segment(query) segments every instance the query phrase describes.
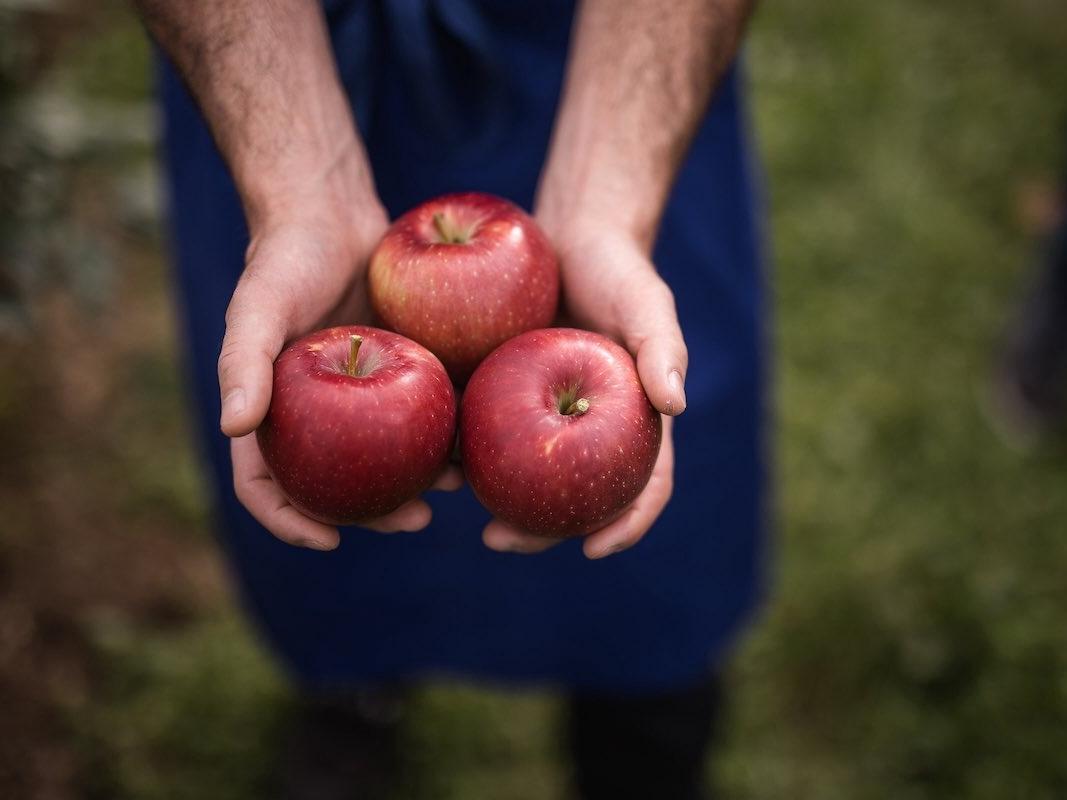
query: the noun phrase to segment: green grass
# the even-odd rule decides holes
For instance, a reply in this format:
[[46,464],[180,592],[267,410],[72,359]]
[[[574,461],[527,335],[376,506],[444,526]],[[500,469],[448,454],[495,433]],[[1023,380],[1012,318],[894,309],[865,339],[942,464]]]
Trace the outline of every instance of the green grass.
[[[730,680],[731,724],[713,766],[729,797],[744,799],[1053,798],[1067,796],[1067,490],[1067,457],[1051,445],[1027,456],[1010,451],[992,433],[979,408],[993,353],[1032,247],[1016,218],[1016,194],[1022,183],[1059,174],[1067,105],[1067,13],[1059,0],[894,0],[778,0],[763,4],[748,51],[757,126],[769,176],[775,258],[777,423],[780,543],[775,560],[776,587],[769,610],[734,662]],[[86,711],[72,720],[96,796],[114,798],[258,798],[292,698],[231,608],[163,632],[102,619],[92,629],[103,684]],[[418,774],[412,797],[523,799],[559,796],[565,775],[556,744],[554,699],[444,685],[420,694],[408,735]],[[125,26],[83,50],[93,73],[76,80],[91,95],[130,98],[146,87],[130,70],[144,59]],[[191,476],[175,485],[150,464],[140,474],[141,494],[202,528]],[[157,355],[146,354],[137,374],[172,391]],[[182,446],[180,425],[141,426]],[[128,458],[149,459],[152,448],[136,446]]]
[[133,628],[121,618],[104,617],[93,621],[91,628],[102,678],[94,704],[69,720],[87,766],[85,792],[92,798],[151,800],[239,800],[265,796],[270,778],[271,755],[281,741],[290,699],[279,675],[250,640],[241,622],[229,615],[224,619],[210,618],[182,632],[159,634]]
[[767,3],[751,51],[757,114],[770,176],[775,237],[782,537],[775,602],[736,666],[736,718],[720,772],[736,798],[1056,797],[1066,792],[1067,640],[1060,618],[1067,605],[1065,528],[1067,460],[1052,453],[1020,458],[995,439],[979,409],[994,349],[1030,251],[1013,211],[1018,187],[1029,178],[1057,173],[1067,75],[1055,61],[1067,42],[1067,15],[1053,3]]

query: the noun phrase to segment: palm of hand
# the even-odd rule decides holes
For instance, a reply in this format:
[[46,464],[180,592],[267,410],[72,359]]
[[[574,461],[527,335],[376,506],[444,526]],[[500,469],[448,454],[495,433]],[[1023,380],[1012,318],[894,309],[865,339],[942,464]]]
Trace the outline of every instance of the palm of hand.
[[[340,542],[337,530],[305,517],[292,507],[270,477],[252,433],[262,420],[269,404],[274,360],[286,342],[318,327],[364,321],[371,317],[364,274],[370,251],[386,227],[384,215],[363,225],[358,238],[325,216],[269,229],[255,238],[247,253],[247,266],[227,311],[227,330],[218,367],[224,400],[222,428],[232,438],[235,489],[240,500],[265,527],[286,543],[331,550]],[[683,374],[686,367],[686,354],[671,293],[639,246],[625,237],[595,236],[560,247],[565,313],[578,326],[604,334],[623,343],[636,358],[641,380],[655,408],[671,416],[684,410]],[[603,557],[639,542],[669,500],[673,484],[673,451],[670,416],[666,416],[660,454],[648,485],[620,518],[586,538],[582,549],[591,558]],[[534,553],[555,544],[493,520],[483,534],[484,541],[492,549]],[[427,503],[416,498],[389,515],[364,525],[380,531],[416,530],[428,524],[431,513]],[[458,470],[450,469],[434,488],[455,489],[463,482]]]
[[[599,332],[623,343],[635,357],[642,382],[653,405],[666,415],[673,415],[685,410],[683,379],[687,356],[674,307],[673,295],[639,246],[624,237],[594,236],[560,246],[565,319],[582,328]],[[672,416],[664,416],[664,440],[650,482],[620,518],[584,539],[583,550],[589,558],[600,558],[627,548],[641,539],[665,507],[673,490],[673,467]],[[494,519],[482,533],[486,545],[495,550],[526,553],[541,552],[558,542],[534,536]]]
[[[282,540],[295,545],[327,550],[340,544],[338,530],[307,518],[292,506],[270,476],[253,434],[268,410],[273,376],[273,362],[285,343],[319,327],[367,321],[371,317],[364,274],[371,249],[385,230],[385,216],[366,221],[357,239],[342,226],[322,217],[270,229],[255,238],[248,251],[246,267],[227,310],[227,331],[218,365],[224,401],[222,428],[231,438],[235,490],[239,499],[262,525]],[[431,511],[425,502],[415,498],[387,516],[363,524],[380,531],[416,530],[428,524]],[[453,489],[462,482],[454,469],[441,477],[435,488]]]

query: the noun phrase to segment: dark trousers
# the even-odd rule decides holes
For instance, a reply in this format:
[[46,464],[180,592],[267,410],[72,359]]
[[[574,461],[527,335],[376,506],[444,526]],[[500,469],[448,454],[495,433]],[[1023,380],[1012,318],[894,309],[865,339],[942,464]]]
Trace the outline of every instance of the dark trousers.
[[586,693],[575,694],[569,699],[568,742],[574,762],[577,787],[583,800],[702,800],[708,798],[704,768],[709,747],[717,728],[721,707],[720,680],[710,677],[695,685],[679,691],[639,697]]
[[[707,752],[717,726],[721,694],[718,680],[711,676],[686,689],[636,697],[587,692],[573,693],[568,699],[566,739],[575,774],[575,785],[582,800],[708,800],[704,770]],[[290,724],[281,764],[280,796],[286,800],[385,800],[403,795],[398,788],[419,779],[406,774],[400,730],[405,713],[407,688],[379,688],[304,696],[297,717]]]

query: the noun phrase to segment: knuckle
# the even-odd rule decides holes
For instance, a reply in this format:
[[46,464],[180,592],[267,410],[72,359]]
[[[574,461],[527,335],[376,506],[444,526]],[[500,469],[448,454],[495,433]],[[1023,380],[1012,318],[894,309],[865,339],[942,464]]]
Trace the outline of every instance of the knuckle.
[[254,315],[257,319],[266,311],[273,317],[287,319],[291,298],[279,283],[276,271],[263,266],[258,262],[250,262],[243,272],[234,289],[225,314],[225,319],[228,329],[240,327],[246,323],[250,315]]
[[669,305],[673,308],[675,304],[675,298],[674,293],[666,281],[657,275],[656,288],[656,292],[659,300]]
[[231,297],[231,300],[225,312],[224,319],[227,330],[232,329],[238,322],[240,314],[240,300],[238,294],[240,288],[239,286]]
[[646,288],[646,297],[656,303],[667,307],[673,311],[675,304],[674,294],[670,287],[663,278],[656,273],[650,275],[650,280]]
[[681,335],[678,340],[676,356],[683,368],[687,368],[689,361],[689,354],[687,345]]
[[240,362],[239,356],[242,348],[239,342],[235,341],[228,336],[223,343],[218,360],[218,373],[221,381],[225,382],[225,380],[234,370]]
[[257,273],[252,267],[248,267],[239,279],[233,292],[225,314],[225,321],[228,328],[239,325],[246,310],[249,306],[249,295],[255,293],[255,287],[257,283]]

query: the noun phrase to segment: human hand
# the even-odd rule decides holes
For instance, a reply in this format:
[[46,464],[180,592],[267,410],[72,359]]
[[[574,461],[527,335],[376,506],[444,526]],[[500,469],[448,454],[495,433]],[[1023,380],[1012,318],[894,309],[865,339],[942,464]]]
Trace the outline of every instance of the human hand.
[[[290,544],[323,550],[337,548],[340,538],[337,529],[306,517],[291,505],[269,474],[253,433],[267,414],[272,390],[273,362],[287,342],[310,331],[335,324],[349,324],[370,319],[365,277],[368,258],[387,226],[387,216],[378,201],[341,196],[325,190],[309,192],[303,202],[288,202],[283,213],[254,218],[246,265],[226,312],[226,331],[218,364],[222,406],[221,429],[230,438],[236,496],[255,518],[276,537]],[[432,515],[428,504],[416,498],[386,516],[360,524],[382,532],[419,530],[427,525]],[[460,472],[451,466],[432,488],[453,490],[463,484]]]
[[[685,411],[684,381],[689,358],[677,318],[672,291],[656,272],[645,248],[638,240],[607,225],[569,223],[565,231],[541,219],[559,251],[565,310],[576,326],[599,332],[621,342],[636,359],[639,376],[652,405],[665,416],[661,449],[648,485],[619,518],[584,539],[583,551],[588,558],[600,558],[631,547],[642,538],[666,506],[673,489],[672,417]],[[483,542],[493,550],[534,554],[555,545],[559,541],[532,535],[494,518],[483,532]]]

